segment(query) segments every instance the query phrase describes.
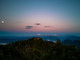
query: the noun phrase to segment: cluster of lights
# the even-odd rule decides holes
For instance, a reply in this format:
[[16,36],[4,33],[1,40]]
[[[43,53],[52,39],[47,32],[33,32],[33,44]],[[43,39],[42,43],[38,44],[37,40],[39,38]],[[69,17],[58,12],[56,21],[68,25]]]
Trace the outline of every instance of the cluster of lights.
[[37,35],[40,36],[39,32]]

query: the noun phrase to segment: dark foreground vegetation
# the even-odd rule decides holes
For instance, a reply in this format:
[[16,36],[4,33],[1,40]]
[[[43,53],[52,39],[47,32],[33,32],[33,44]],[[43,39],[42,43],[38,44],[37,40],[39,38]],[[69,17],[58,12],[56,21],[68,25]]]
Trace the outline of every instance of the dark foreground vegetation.
[[31,39],[22,41],[18,41],[13,43],[7,44],[9,45],[0,45],[0,60],[80,60],[80,52],[78,48],[74,46],[61,45],[63,44],[59,41],[61,40],[57,40],[57,42],[56,43],[48,41],[44,41],[43,39],[39,38],[33,38]]

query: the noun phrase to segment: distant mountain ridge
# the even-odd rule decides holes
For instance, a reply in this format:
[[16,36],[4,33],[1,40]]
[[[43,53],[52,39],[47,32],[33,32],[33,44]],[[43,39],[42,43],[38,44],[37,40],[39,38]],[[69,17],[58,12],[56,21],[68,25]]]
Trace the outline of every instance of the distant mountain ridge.
[[77,47],[80,48],[80,40],[72,40],[74,41],[67,39],[63,41],[62,44],[67,44],[65,45],[71,46],[72,45]]
[[72,40],[80,40],[80,36],[76,36],[64,35],[54,36],[51,35],[47,36],[22,36],[24,37],[11,36],[7,37],[9,36],[5,37],[0,37],[0,43],[9,43],[21,40],[29,39],[33,37],[39,37],[47,41],[49,40],[52,41],[57,41],[55,40],[60,39],[62,42],[67,39]]

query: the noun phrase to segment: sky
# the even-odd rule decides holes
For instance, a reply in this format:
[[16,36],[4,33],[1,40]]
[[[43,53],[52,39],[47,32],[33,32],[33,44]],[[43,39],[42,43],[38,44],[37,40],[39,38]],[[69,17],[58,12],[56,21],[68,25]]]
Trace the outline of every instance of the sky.
[[[45,34],[60,33],[80,33],[80,1],[78,0],[0,0],[0,35],[26,35],[42,34]],[[4,21],[4,23],[1,22]]]

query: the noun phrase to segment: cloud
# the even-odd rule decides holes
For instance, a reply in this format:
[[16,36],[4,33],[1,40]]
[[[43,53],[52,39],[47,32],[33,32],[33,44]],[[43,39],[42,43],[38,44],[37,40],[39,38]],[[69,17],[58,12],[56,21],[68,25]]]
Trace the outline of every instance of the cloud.
[[26,26],[26,29],[32,29],[34,27],[32,26]]
[[43,27],[49,28],[52,26],[45,26]]
[[35,25],[42,25],[39,23],[35,23]]

